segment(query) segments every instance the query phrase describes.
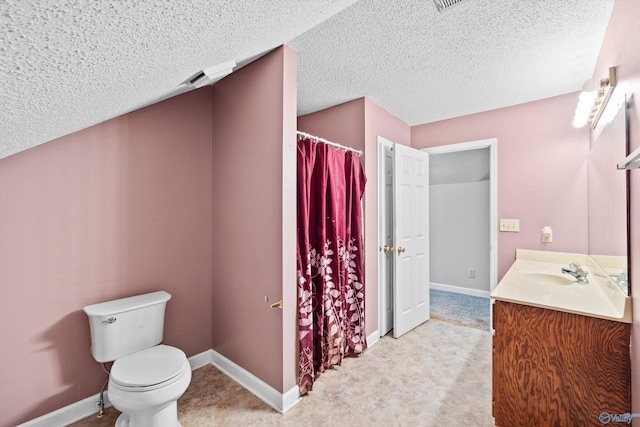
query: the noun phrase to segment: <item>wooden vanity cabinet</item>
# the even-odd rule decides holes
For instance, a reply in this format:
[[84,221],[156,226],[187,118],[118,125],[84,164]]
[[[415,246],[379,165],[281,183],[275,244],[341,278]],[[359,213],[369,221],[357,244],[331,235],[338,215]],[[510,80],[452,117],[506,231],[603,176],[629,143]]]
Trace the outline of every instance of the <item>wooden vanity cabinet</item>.
[[493,414],[497,427],[551,426],[602,426],[599,417],[604,412],[611,414],[623,414],[631,412],[630,337],[630,324],[496,300],[493,309],[493,324],[495,331],[493,339]]

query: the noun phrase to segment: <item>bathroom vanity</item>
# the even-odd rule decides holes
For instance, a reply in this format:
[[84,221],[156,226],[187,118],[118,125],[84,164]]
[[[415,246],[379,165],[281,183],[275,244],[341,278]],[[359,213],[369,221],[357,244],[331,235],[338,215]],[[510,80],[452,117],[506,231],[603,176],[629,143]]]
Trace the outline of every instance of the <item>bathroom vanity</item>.
[[[493,306],[493,412],[496,427],[521,426],[590,425],[601,426],[610,414],[625,414],[631,411],[630,339],[631,317],[631,299],[623,292],[585,255],[537,251],[518,250],[517,259],[491,295],[495,302]],[[561,269],[572,262],[580,262],[589,273],[587,284],[576,283],[572,276],[561,273]]]

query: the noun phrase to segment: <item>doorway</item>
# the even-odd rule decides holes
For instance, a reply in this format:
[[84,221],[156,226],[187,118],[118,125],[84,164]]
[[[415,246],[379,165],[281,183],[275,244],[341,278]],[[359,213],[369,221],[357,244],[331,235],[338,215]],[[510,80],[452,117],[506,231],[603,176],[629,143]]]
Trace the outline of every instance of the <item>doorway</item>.
[[[490,307],[487,302],[481,302],[491,294],[497,283],[497,139],[491,139],[427,148],[423,150],[430,154],[431,213],[430,218],[432,266],[430,284],[435,301],[445,301],[453,305],[452,309],[456,317],[460,314],[464,324],[484,324],[484,328],[492,328],[491,311],[482,313],[481,307]],[[432,310],[440,309],[436,304]]]
[[[394,172],[393,151],[394,143],[378,136],[378,246],[379,250],[378,263],[378,298],[379,328],[380,336],[386,335],[394,326],[394,308],[397,303],[394,299],[394,278],[397,273],[394,270],[394,252],[385,250],[385,246],[392,246],[395,239],[393,226],[394,216]],[[483,149],[488,150],[489,164],[489,176],[487,180],[489,188],[489,213],[488,264],[486,268],[488,272],[489,290],[479,294],[486,297],[497,286],[497,139],[490,139],[428,148],[421,150],[431,155],[460,152]],[[428,212],[422,216],[425,220],[427,239],[431,235]],[[427,272],[429,287],[431,286],[428,259],[427,262]],[[492,329],[492,317],[490,323]]]
[[[453,197],[458,197],[458,210],[463,210],[463,203],[471,203],[475,206],[488,207],[488,230],[467,231],[474,234],[474,245],[464,246],[464,230],[456,229],[457,225],[452,219],[453,209],[431,216],[429,228],[437,228],[439,232],[444,228],[451,229],[451,233],[432,232],[432,252],[438,252],[430,259],[439,265],[432,273],[431,288],[477,296],[488,297],[497,285],[498,268],[497,245],[497,142],[496,138],[482,140],[426,148],[422,150],[430,154],[435,166],[441,161],[441,170],[450,169],[445,173],[436,173],[439,177],[434,184],[460,184],[447,189],[440,188],[432,194],[432,202],[442,200],[444,204],[452,204],[452,206],[444,206],[445,211],[456,206]],[[468,255],[469,265],[459,265],[460,261],[452,256],[451,253]],[[474,227],[473,218],[459,218],[464,227]],[[479,200],[478,193],[489,200]],[[485,265],[476,266],[475,262],[483,262]],[[483,164],[474,165],[479,162]]]

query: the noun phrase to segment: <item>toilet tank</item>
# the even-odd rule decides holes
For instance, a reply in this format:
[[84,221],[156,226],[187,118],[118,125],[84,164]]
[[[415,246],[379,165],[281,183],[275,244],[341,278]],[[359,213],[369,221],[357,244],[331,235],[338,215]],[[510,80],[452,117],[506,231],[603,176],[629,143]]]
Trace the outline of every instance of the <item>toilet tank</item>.
[[162,342],[164,326],[164,316],[167,301],[172,297],[169,293],[162,291],[149,293],[87,306],[83,309],[89,318],[92,346],[92,355],[99,362],[113,361],[120,358],[154,346]]

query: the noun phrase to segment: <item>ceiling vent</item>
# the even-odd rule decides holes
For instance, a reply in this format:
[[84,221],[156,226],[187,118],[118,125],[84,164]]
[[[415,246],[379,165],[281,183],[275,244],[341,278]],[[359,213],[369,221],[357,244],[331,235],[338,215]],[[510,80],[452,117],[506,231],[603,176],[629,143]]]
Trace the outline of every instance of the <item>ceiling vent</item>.
[[233,68],[236,66],[236,62],[232,60],[202,70],[196,73],[181,83],[195,88],[199,88],[204,86],[213,84],[219,80],[233,72]]
[[434,0],[437,7],[438,11],[442,12],[452,7],[453,6],[457,5],[466,1],[467,0]]

